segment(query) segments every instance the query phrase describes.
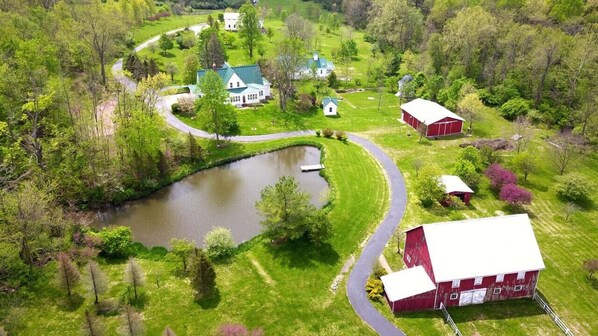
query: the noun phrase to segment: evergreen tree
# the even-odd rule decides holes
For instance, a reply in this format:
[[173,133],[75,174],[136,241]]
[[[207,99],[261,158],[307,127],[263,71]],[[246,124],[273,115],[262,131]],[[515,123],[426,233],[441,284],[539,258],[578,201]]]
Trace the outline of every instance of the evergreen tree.
[[157,164],[158,171],[161,178],[164,179],[168,177],[170,172],[170,165],[164,153],[160,150],[158,153],[158,157]]
[[57,256],[58,268],[57,279],[60,287],[66,290],[69,298],[72,296],[72,291],[78,282],[80,278],[80,274],[76,267],[72,262],[68,254],[64,253],[59,253]]
[[201,65],[204,69],[214,69],[221,68],[228,58],[218,31],[214,28],[208,28],[201,31],[198,45],[199,47],[199,58]]
[[189,158],[192,160],[196,160],[201,158],[203,149],[202,148],[197,141],[197,140],[189,131],[188,136],[188,140]]
[[145,285],[145,277],[142,269],[134,258],[130,257],[125,267],[125,279],[128,284],[133,288],[134,294],[134,299],[137,300],[138,298],[138,287]]
[[90,291],[95,299],[93,304],[98,304],[99,302],[98,296],[106,292],[108,284],[107,278],[104,272],[100,268],[97,262],[93,261],[89,261],[86,267],[86,280]]
[[196,298],[199,300],[209,297],[213,292],[216,286],[216,273],[210,260],[203,250],[196,249],[191,259],[190,269],[191,285],[196,292]]

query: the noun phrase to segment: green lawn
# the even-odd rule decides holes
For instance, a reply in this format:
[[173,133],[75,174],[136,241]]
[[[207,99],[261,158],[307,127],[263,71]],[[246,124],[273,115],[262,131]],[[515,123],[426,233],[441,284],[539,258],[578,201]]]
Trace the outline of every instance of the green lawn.
[[[253,328],[262,326],[268,335],[288,334],[290,330],[297,335],[367,335],[373,333],[356,315],[346,299],[344,281],[335,294],[329,288],[350,254],[354,253],[365,236],[374,229],[388,206],[388,189],[376,162],[357,145],[315,137],[311,137],[256,144],[232,144],[221,153],[204,142],[204,146],[214,154],[214,162],[249,152],[259,152],[278,147],[309,142],[320,144],[323,148],[326,178],[330,181],[332,199],[330,216],[334,229],[334,235],[330,242],[318,247],[297,243],[273,249],[264,238],[258,237],[244,246],[241,252],[230,261],[217,266],[219,297],[213,301],[200,304],[194,302],[188,280],[176,277],[173,271],[178,264],[170,261],[142,259],[141,264],[146,271],[147,283],[143,291],[143,319],[148,335],[158,335],[167,324],[179,335],[212,335],[218,325],[227,322],[241,322]],[[10,335],[79,335],[84,310],[94,308],[91,298],[82,299],[71,305],[66,304],[63,293],[57,290],[52,282],[54,266],[45,269],[46,279],[42,279],[37,286],[24,289],[17,294],[0,296],[0,316]],[[125,288],[121,282],[123,263],[102,261],[102,268],[110,273],[111,289],[104,297],[118,299]],[[118,324],[118,317],[101,317],[112,335]],[[84,288],[77,288],[76,293],[84,295]],[[159,279],[160,287],[155,283]]]
[[143,43],[153,37],[178,28],[186,27],[197,24],[203,23],[207,21],[207,14],[203,15],[185,15],[165,17],[157,21],[147,21],[141,26],[137,28],[133,32],[133,36],[136,45]]

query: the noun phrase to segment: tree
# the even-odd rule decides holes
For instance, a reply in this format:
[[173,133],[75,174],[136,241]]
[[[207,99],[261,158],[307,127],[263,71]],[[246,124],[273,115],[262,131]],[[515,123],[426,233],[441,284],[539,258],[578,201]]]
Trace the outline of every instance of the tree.
[[460,159],[455,162],[453,169],[453,174],[460,177],[468,186],[472,188],[476,188],[479,182],[479,175],[476,171],[475,167],[469,160]]
[[105,4],[98,0],[94,0],[87,4],[76,6],[72,12],[73,18],[77,21],[77,25],[80,30],[80,37],[94,52],[100,66],[101,77],[103,86],[107,86],[107,78],[105,68],[106,63],[118,50],[118,41],[123,40],[127,30],[124,20],[120,12],[115,5]]
[[232,255],[236,246],[234,241],[230,230],[222,227],[214,227],[211,231],[207,233],[204,239],[204,246],[207,251],[208,256],[214,259],[228,257]]
[[135,336],[139,336],[144,335],[144,330],[141,315],[134,310],[130,305],[125,305],[122,312],[121,317],[121,325],[119,329],[119,335]]
[[565,220],[568,221],[570,216],[574,214],[576,212],[580,210],[580,207],[574,203],[572,202],[567,202],[564,208]]
[[419,140],[417,141],[421,143],[422,139],[427,136],[427,126],[424,122],[420,122],[417,127],[416,129],[419,135]]
[[333,70],[328,76],[327,80],[328,82],[328,86],[331,88],[335,89],[339,87],[339,82],[337,78],[336,74]]
[[549,141],[550,148],[549,151],[550,157],[553,163],[558,171],[559,175],[563,175],[571,163],[571,162],[575,160],[577,156],[577,146],[574,135],[569,134],[559,134],[551,141]]
[[226,102],[229,96],[228,92],[225,88],[220,77],[215,71],[209,70],[205,74],[200,80],[199,87],[203,95],[200,99],[200,115],[205,129],[216,134],[216,140],[219,141],[220,134],[227,134],[233,131],[237,126],[236,113],[233,106]]
[[496,191],[500,191],[504,185],[511,184],[516,184],[517,180],[517,176],[512,172],[498,164],[491,164],[485,172],[486,177],[490,180],[491,187]]
[[266,34],[269,39],[269,42],[271,42],[271,40],[274,35],[274,29],[272,27],[268,27],[266,31]]
[[85,319],[83,327],[84,334],[88,336],[100,336],[104,335],[104,328],[99,319],[87,310],[85,310]]
[[166,34],[162,34],[158,42],[159,47],[162,51],[163,54],[165,54],[174,47],[174,44],[171,37],[170,36]]
[[295,93],[293,82],[295,75],[299,70],[305,61],[303,57],[304,44],[299,40],[290,38],[282,40],[276,47],[276,56],[272,68],[272,78],[275,85],[279,91],[279,98],[280,108],[286,112],[287,102]]
[[190,84],[195,84],[197,77],[197,71],[199,68],[199,61],[197,55],[190,54],[185,57],[183,68],[183,82]]
[[183,272],[187,272],[187,261],[189,257],[195,248],[195,242],[189,240],[185,238],[179,239],[173,237],[170,241],[171,248],[171,252],[181,260],[183,268],[182,267]]
[[77,268],[72,262],[68,254],[60,252],[57,256],[58,269],[57,274],[57,281],[60,287],[66,290],[69,298],[71,298],[73,289],[76,285],[80,278],[80,274]]
[[[285,238],[292,240],[299,239],[307,235],[318,240],[318,231],[322,230],[327,231],[327,227],[330,225],[325,216],[319,212],[310,202],[310,195],[300,190],[297,181],[292,176],[282,176],[275,185],[268,186],[262,190],[260,200],[256,202],[256,209],[263,219],[260,223],[263,228],[263,233],[268,237],[272,239]],[[326,234],[322,238],[327,239]]]
[[363,29],[366,27],[368,20],[368,12],[371,6],[371,0],[344,0],[342,4],[342,8],[346,18],[348,24],[357,29]]
[[522,152],[513,157],[512,162],[513,167],[518,171],[523,174],[525,182],[527,181],[528,175],[533,172],[537,169],[537,162],[534,156],[527,152]]
[[199,144],[196,138],[189,132],[187,137],[188,141],[189,158],[192,160],[200,160],[202,157],[203,149]]
[[532,194],[525,189],[520,187],[513,183],[509,183],[502,186],[499,196],[500,199],[514,206],[520,206],[524,204],[531,204],[532,198]]
[[141,267],[133,257],[130,257],[125,267],[125,280],[129,286],[133,287],[134,295],[134,299],[138,301],[138,287],[145,285],[145,276],[143,271]]
[[220,35],[216,29],[208,28],[201,31],[198,45],[199,49],[199,54],[198,54],[201,65],[204,69],[214,69],[221,68],[228,58]]
[[178,68],[175,63],[169,62],[171,63],[167,63],[165,67],[166,72],[170,75],[171,82],[174,82],[174,76],[177,72],[178,74]]
[[415,192],[423,207],[428,207],[440,200],[444,197],[445,191],[440,179],[441,175],[439,168],[434,166],[424,166],[420,171],[417,181],[415,183]]
[[239,9],[240,16],[240,20],[239,37],[243,40],[243,45],[248,54],[249,58],[253,58],[253,52],[262,38],[259,20],[256,8],[248,1],[243,5]]
[[588,272],[588,276],[591,280],[593,277],[594,273],[598,272],[598,259],[588,259],[590,260],[585,260],[583,263],[583,268]]
[[176,336],[176,335],[173,330],[169,327],[166,327],[163,332],[162,335],[163,336]]
[[286,28],[286,36],[289,38],[300,40],[304,42],[306,49],[310,46],[315,34],[312,23],[304,18],[297,14],[292,14],[285,19]]
[[378,44],[382,50],[389,48],[394,48],[402,52],[409,48],[418,46],[421,41],[423,32],[423,16],[419,10],[413,7],[408,5],[406,0],[373,0],[371,10],[369,13],[369,22],[367,26],[367,32],[372,36],[376,38]]
[[92,260],[93,261],[89,261],[85,268],[86,272],[86,280],[89,290],[95,298],[94,304],[98,304],[99,302],[98,296],[106,292],[108,285],[108,281],[106,276],[99,266],[98,263]]
[[102,240],[101,248],[103,253],[110,257],[123,257],[128,255],[129,251],[132,241],[132,232],[130,227],[124,226],[114,226],[110,227],[105,227],[96,235]]
[[556,191],[558,196],[564,199],[575,202],[582,202],[587,201],[594,190],[594,185],[590,179],[578,173],[569,173],[558,177],[557,176]]
[[196,299],[200,300],[208,297],[212,295],[216,287],[216,274],[212,264],[205,252],[200,249],[195,249],[195,252],[192,254],[190,266],[191,287],[196,291]]
[[484,168],[484,161],[481,154],[480,150],[473,146],[468,146],[463,149],[459,155],[459,160],[464,160],[468,161],[473,164],[474,167],[477,172],[481,172]]
[[469,120],[469,127],[468,132],[473,132],[473,123],[478,119],[480,114],[485,108],[482,102],[481,102],[477,93],[469,93],[460,100],[457,104],[458,110],[465,118]]
[[529,102],[522,98],[515,98],[506,102],[500,107],[499,112],[505,119],[512,121],[516,119],[521,116],[525,116],[530,110]]
[[550,0],[549,2],[552,6],[549,15],[554,19],[559,22],[563,22],[571,18],[576,16],[580,16],[584,11],[584,0]]
[[156,105],[159,98],[162,90],[169,84],[169,80],[168,75],[162,73],[153,76],[149,76],[143,79],[139,82],[137,86],[136,95],[141,99],[144,104],[142,106],[142,111],[149,114],[149,115],[153,115],[156,109]]

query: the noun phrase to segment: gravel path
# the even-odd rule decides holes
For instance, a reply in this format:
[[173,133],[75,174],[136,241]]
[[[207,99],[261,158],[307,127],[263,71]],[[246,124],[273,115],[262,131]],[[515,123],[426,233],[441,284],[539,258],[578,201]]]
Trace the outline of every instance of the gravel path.
[[[406,205],[406,191],[403,177],[391,158],[378,147],[370,141],[349,133],[349,139],[367,150],[381,164],[390,183],[391,189],[391,196],[390,209],[377,229],[370,237],[349,276],[347,287],[347,294],[350,302],[356,312],[363,320],[367,324],[379,334],[383,336],[405,336],[403,332],[376,310],[368,298],[365,289],[365,284],[378,258],[381,254],[386,243],[395,231],[403,216]],[[181,95],[162,96],[158,101],[156,107],[165,118],[169,125],[184,133],[190,133],[195,136],[205,138],[214,138],[214,135],[194,128],[182,122],[171,113],[171,106]],[[227,137],[228,140],[242,142],[256,142],[308,135],[314,135],[315,131],[305,130],[253,136],[239,136]],[[122,75],[122,59],[119,59],[112,67],[113,76],[130,91],[135,91],[137,83]],[[135,50],[139,51],[158,40],[159,35],[138,46]],[[188,27],[197,33],[208,25],[200,24]],[[167,32],[172,33],[185,29],[183,28]]]

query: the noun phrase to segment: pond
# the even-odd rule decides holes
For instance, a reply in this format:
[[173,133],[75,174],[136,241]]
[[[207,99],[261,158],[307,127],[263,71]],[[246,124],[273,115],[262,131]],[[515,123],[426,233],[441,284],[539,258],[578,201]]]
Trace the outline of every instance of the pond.
[[301,173],[300,165],[319,164],[321,152],[316,148],[308,146],[298,146],[256,156],[198,172],[139,200],[128,202],[124,205],[97,213],[97,226],[120,225],[131,227],[134,239],[149,247],[154,246],[169,246],[170,238],[187,238],[201,245],[204,237],[213,227],[220,226],[231,229],[234,240],[238,243],[248,240],[261,232],[261,216],[256,213],[255,203],[260,197],[260,193],[266,186],[275,184],[281,176],[294,176],[302,190],[310,193],[313,204],[320,207],[327,202],[328,183],[317,172]]

